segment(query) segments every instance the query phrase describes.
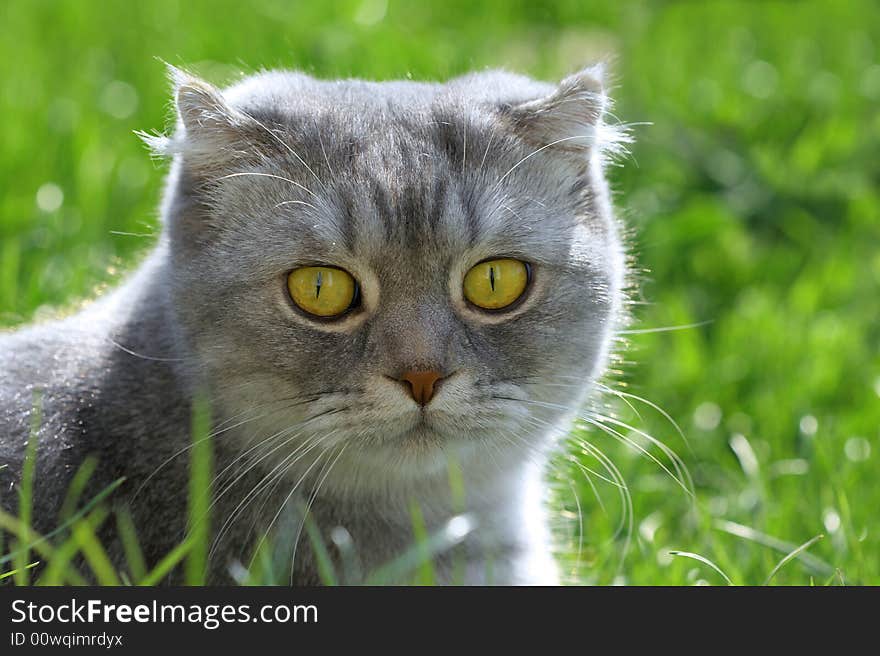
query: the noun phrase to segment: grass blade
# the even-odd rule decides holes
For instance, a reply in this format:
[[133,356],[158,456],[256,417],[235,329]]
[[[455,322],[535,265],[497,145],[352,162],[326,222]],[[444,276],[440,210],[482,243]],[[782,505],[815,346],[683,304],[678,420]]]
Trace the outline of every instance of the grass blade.
[[[70,569],[69,562],[82,550],[77,536],[73,534],[64,542],[55,548],[53,556],[47,561],[45,570],[35,584],[41,586],[53,586],[62,585],[67,577]],[[88,524],[93,532],[105,521],[108,513],[102,506],[86,517],[77,521]],[[83,581],[83,585],[88,582]]]
[[186,558],[192,547],[192,540],[191,538],[181,543],[170,552],[142,579],[136,584],[140,586],[153,586],[158,583],[179,564],[182,560]]
[[[26,446],[19,489],[19,508],[20,528],[30,527],[32,523],[33,484],[36,464],[37,447],[42,419],[42,398],[39,392],[34,392],[29,437]],[[14,559],[15,565],[13,579],[16,585],[25,586],[29,584],[30,578],[29,562],[30,558],[30,547],[26,536],[21,530],[18,534],[16,555]]]
[[365,581],[365,585],[375,585],[400,584],[403,578],[421,565],[425,558],[432,558],[447,551],[462,542],[476,527],[476,522],[467,515],[456,515],[443,528],[430,536],[423,542],[409,547],[404,553],[372,572]]
[[305,528],[314,552],[317,563],[319,575],[323,585],[330,586],[339,586],[333,563],[325,544],[311,514],[307,512],[304,519]]
[[193,405],[191,432],[191,442],[188,515],[189,536],[192,540],[192,545],[186,560],[184,571],[186,584],[192,586],[203,585],[206,577],[210,537],[211,484],[213,464],[212,443],[210,439],[211,425],[210,407],[204,396],[198,396]]
[[[105,499],[125,481],[125,478],[119,478],[106,487],[76,513],[50,532],[38,537],[38,539],[29,543],[26,548],[35,549],[41,544],[49,540],[77,522]],[[21,552],[15,551],[0,557],[0,564],[6,563],[16,557]],[[30,536],[39,535],[34,531],[30,530]],[[20,523],[21,526],[29,526],[29,524]]]
[[[12,533],[25,535],[30,542],[31,548],[42,556],[46,562],[51,562],[56,556],[56,551],[44,536],[40,535],[18,518],[0,509],[0,528]],[[87,585],[87,581],[71,566],[65,572],[65,579],[73,585]],[[5,558],[4,563],[18,553],[14,554],[8,554]]]
[[428,534],[423,515],[419,505],[415,502],[411,502],[410,507],[411,522],[413,529],[413,534],[416,547],[421,550],[421,556],[414,584],[425,586],[433,586],[435,582],[434,568],[430,551],[428,547]]
[[117,511],[116,516],[117,529],[123,548],[129,572],[133,580],[138,581],[146,576],[147,569],[145,559],[139,543],[135,526],[129,510],[126,507]]
[[103,586],[119,586],[120,582],[115,570],[104,548],[97,537],[95,531],[106,518],[107,512],[98,510],[100,520],[95,520],[95,528],[90,521],[79,521],[73,526],[72,533],[99,584]]
[[[717,529],[740,538],[752,541],[783,553],[787,553],[797,549],[796,545],[766,534],[747,526],[726,520],[716,520],[712,525]],[[805,552],[800,552],[796,555],[812,574],[824,576],[834,575],[834,568],[822,559]]]
[[[0,581],[9,577],[18,574],[19,570],[16,569],[0,574]],[[35,561],[27,565],[26,564],[26,569],[31,569],[37,566],[40,561]]]
[[83,461],[72,479],[61,507],[59,514],[59,521],[65,521],[73,514],[78,503],[86,486],[97,466],[97,459],[93,456],[89,456]]
[[696,553],[679,551],[669,551],[668,553],[673,556],[680,556],[690,558],[708,566],[722,576],[728,585],[732,586],[734,585],[730,578],[724,573],[724,571],[709,559]]
[[824,538],[823,533],[815,536],[786,555],[773,569],[764,583],[765,586],[768,585],[775,576],[786,564],[820,540]]

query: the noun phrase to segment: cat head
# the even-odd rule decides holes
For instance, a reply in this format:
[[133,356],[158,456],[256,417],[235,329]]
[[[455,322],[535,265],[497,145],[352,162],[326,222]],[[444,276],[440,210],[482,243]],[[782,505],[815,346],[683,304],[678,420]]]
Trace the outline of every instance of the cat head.
[[415,479],[442,468],[451,453],[461,461],[506,467],[549,445],[566,426],[605,365],[613,335],[621,320],[625,263],[603,171],[606,156],[618,148],[624,136],[603,121],[608,102],[600,70],[594,67],[550,85],[502,72],[479,72],[441,84],[409,82],[320,81],[299,73],[269,72],[249,77],[223,91],[183,72],[172,70],[178,122],[170,137],[146,137],[154,151],[174,158],[163,207],[173,303],[200,378],[229,422],[240,421],[246,448],[258,449],[267,467],[298,469],[339,457],[344,464],[340,485]]

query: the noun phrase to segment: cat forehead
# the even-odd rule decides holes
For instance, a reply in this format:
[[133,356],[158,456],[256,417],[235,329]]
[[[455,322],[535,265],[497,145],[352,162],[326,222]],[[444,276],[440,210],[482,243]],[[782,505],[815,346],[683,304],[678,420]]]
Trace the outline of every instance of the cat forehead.
[[[450,262],[464,256],[476,260],[499,255],[515,256],[536,262],[557,262],[566,256],[578,226],[588,222],[570,207],[530,195],[524,189],[514,194],[484,186],[465,176],[427,170],[404,180],[394,178],[395,174],[380,169],[372,172],[339,171],[335,177],[323,177],[310,194],[277,179],[249,183],[245,177],[235,182],[240,191],[230,192],[220,211],[233,207],[242,215],[256,210],[259,219],[236,223],[253,234],[245,241],[255,244],[278,244],[284,258],[290,253],[300,260],[342,262],[354,259],[379,265],[396,259],[421,269],[446,268]],[[267,194],[266,181],[272,188]]]
[[231,105],[243,111],[254,112],[276,111],[281,114],[294,115],[310,112],[321,114],[349,112],[352,119],[369,115],[391,115],[407,111],[421,111],[440,101],[455,101],[476,106],[489,106],[506,103],[512,104],[524,102],[550,93],[554,86],[525,77],[502,71],[493,70],[465,75],[445,82],[423,82],[408,80],[374,81],[356,79],[340,80],[320,80],[296,71],[270,71],[247,77],[223,91],[224,98]]
[[260,204],[260,194],[272,187],[270,212],[279,231],[290,231],[301,250],[329,257],[342,250],[357,256],[385,257],[423,252],[439,260],[464,251],[528,256],[537,259],[557,257],[572,229],[571,198],[581,197],[585,180],[544,167],[528,170],[540,157],[510,175],[534,149],[514,137],[492,109],[500,103],[514,102],[547,93],[549,86],[519,76],[496,72],[474,74],[442,84],[411,82],[320,81],[298,73],[272,72],[247,79],[223,93],[229,103],[284,130],[277,134],[291,144],[290,152],[281,151],[278,161],[265,161],[259,173],[277,177],[234,180],[236,190],[247,199],[242,205]]
[[490,159],[488,150],[494,140],[495,149],[516,140],[512,122],[500,116],[505,108],[552,92],[552,86],[512,74],[493,71],[465,76],[443,83],[403,81],[318,80],[296,72],[269,72],[247,78],[224,92],[224,100],[236,109],[262,122],[278,133],[279,139],[290,140],[332,171],[334,162],[342,168],[368,172],[381,170],[388,174],[386,182],[405,179],[411,174],[421,175],[426,167],[439,168],[444,158],[459,160],[462,172],[466,172],[469,140],[471,164],[477,158],[490,169],[498,160],[497,156]]

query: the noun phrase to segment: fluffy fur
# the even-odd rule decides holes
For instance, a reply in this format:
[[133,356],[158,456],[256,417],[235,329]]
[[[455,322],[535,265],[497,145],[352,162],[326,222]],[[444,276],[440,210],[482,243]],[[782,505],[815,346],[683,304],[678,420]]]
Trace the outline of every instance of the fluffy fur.
[[[0,444],[2,504],[13,510],[35,390],[43,395],[34,509],[35,528],[45,532],[54,526],[72,474],[89,454],[98,457],[91,493],[124,475],[115,502],[130,506],[147,558],[154,563],[185,536],[189,426],[193,398],[201,389],[212,402],[216,472],[209,579],[229,583],[231,564],[247,558],[262,535],[294,536],[289,565],[291,583],[317,583],[317,567],[300,519],[307,505],[327,544],[346,535],[366,572],[386,562],[413,543],[411,505],[419,506],[429,532],[447,530],[461,544],[438,558],[440,580],[450,581],[455,558],[464,559],[466,583],[553,583],[557,580],[543,519],[542,467],[605,366],[612,338],[622,318],[623,253],[603,173],[604,156],[618,148],[623,136],[602,121],[608,104],[600,69],[588,69],[553,85],[502,72],[476,73],[441,84],[409,82],[322,81],[294,72],[263,72],[222,91],[181,71],[171,70],[179,122],[170,137],[143,135],[155,152],[173,158],[162,206],[163,230],[155,250],[126,284],[68,320],[31,327],[0,337]],[[363,307],[337,322],[317,322],[292,309],[283,284],[290,269],[321,262],[346,269],[360,281]],[[470,266],[498,255],[531,262],[534,278],[524,301],[510,312],[487,314],[464,302],[460,283]],[[425,410],[417,406],[398,380],[405,370],[431,367],[448,375]],[[124,567],[121,549],[110,522],[102,536],[116,565]],[[454,499],[449,483],[450,461],[462,477],[465,499]]]

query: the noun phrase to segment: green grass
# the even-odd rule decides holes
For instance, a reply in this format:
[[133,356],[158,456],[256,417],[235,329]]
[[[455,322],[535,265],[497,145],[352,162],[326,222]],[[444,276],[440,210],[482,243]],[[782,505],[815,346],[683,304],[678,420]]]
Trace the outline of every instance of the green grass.
[[207,570],[211,530],[211,512],[213,459],[211,440],[211,425],[210,406],[204,398],[197,398],[193,413],[191,433],[192,437],[191,461],[188,497],[189,526],[188,533],[194,543],[187,557],[185,569],[185,579],[188,585],[197,585],[204,581]]
[[[614,535],[623,511],[619,485],[601,479],[602,463],[577,446],[554,467],[554,506],[565,571],[580,582],[649,584],[732,583],[772,584],[880,583],[880,478],[880,320],[880,7],[870,0],[843,2],[502,2],[390,3],[374,0],[334,3],[259,1],[247,3],[153,1],[149,3],[13,1],[0,5],[0,58],[8,64],[0,88],[0,180],[0,326],[14,326],[68,307],[118,279],[153,242],[162,166],[153,164],[131,131],[163,128],[169,116],[163,66],[154,58],[188,66],[219,84],[258,67],[300,67],[321,76],[445,78],[477,67],[504,66],[551,80],[597,55],[613,53],[619,119],[653,124],[637,128],[632,155],[611,173],[623,216],[633,230],[632,249],[643,274],[634,330],[700,324],[692,329],[633,333],[615,387],[650,400],[680,424],[690,447],[662,413],[634,398],[614,399],[613,409],[623,421],[668,443],[682,457],[694,479],[694,501],[656,463],[618,440],[585,425],[575,431],[615,462],[631,494],[633,529],[629,553],[620,559],[628,531]],[[100,504],[56,536],[32,547],[30,559],[70,558],[80,549],[96,570],[106,570],[90,537],[100,520]],[[156,579],[137,560],[136,537],[129,533],[131,576],[140,581]],[[34,537],[7,515],[0,522],[14,543]],[[777,563],[819,534],[825,535],[775,573]],[[621,434],[663,458],[638,432],[621,428]],[[27,557],[19,556],[16,580],[26,580]],[[190,552],[187,544],[164,565],[177,563]],[[196,581],[199,559],[188,570]]]

